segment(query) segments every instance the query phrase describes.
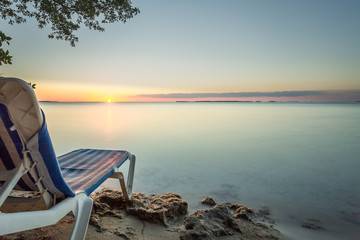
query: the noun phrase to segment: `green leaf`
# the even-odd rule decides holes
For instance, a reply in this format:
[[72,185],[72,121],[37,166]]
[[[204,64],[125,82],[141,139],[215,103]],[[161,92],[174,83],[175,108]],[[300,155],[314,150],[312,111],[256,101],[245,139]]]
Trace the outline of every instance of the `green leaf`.
[[[104,31],[105,29],[101,24],[120,22],[125,22],[140,13],[139,9],[132,6],[131,0],[54,0],[50,1],[30,0],[16,0],[12,1],[6,0],[0,0],[0,17],[5,20],[10,24],[26,22],[26,18],[34,18],[38,23],[38,27],[43,28],[50,24],[51,33],[47,36],[52,39],[58,39],[68,41],[72,47],[78,42],[78,37],[74,34],[83,25],[91,30]],[[0,49],[0,64],[11,64],[11,56],[1,48]],[[5,43],[9,45],[12,38],[0,31],[0,47]]]

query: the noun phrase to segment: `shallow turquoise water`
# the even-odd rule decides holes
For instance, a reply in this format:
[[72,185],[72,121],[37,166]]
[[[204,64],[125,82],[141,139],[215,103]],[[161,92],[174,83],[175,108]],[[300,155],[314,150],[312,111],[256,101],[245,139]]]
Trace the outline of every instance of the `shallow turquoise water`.
[[[286,236],[295,239],[360,239],[360,104],[300,103],[108,103],[40,103],[46,114],[49,129],[57,155],[79,148],[125,149],[135,154],[137,159],[134,187],[135,192],[163,193],[171,191],[180,193],[190,204],[191,210],[199,207],[199,200],[209,195],[219,202],[226,201],[238,202],[254,208],[268,207],[278,229]],[[311,222],[322,227],[322,230],[311,230],[300,227],[304,221]],[[107,185],[116,185],[111,182]]]

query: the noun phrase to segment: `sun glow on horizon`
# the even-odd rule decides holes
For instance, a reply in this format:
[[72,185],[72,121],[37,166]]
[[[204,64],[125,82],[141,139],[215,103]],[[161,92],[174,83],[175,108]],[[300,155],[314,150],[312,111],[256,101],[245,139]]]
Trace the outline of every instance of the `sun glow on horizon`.
[[103,102],[107,103],[120,102],[164,102],[187,101],[277,101],[360,101],[360,89],[356,90],[321,90],[313,89],[301,91],[288,90],[272,92],[267,89],[260,91],[252,92],[238,91],[238,96],[226,97],[231,93],[236,95],[236,92],[225,91],[221,92],[215,91],[192,91],[169,89],[165,89],[125,87],[121,87],[115,84],[110,86],[106,85],[95,85],[52,83],[39,84],[39,87],[35,90],[39,101],[79,102]]

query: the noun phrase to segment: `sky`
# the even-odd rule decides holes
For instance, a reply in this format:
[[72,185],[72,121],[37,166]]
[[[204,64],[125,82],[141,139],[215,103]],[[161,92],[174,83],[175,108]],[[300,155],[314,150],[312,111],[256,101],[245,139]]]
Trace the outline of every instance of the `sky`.
[[49,28],[38,29],[35,21],[30,19],[24,24],[10,26],[0,19],[0,29],[13,38],[9,47],[5,47],[13,56],[13,64],[0,66],[0,75],[8,77],[17,77],[36,84],[36,93],[40,101],[106,101],[110,98],[114,101],[239,100],[270,100],[333,101],[360,101],[360,1],[356,0],[335,1],[331,0],[196,0],[185,0],[181,1],[169,0],[132,0],[133,5],[139,8],[141,13],[126,23],[107,24],[105,32],[90,31],[84,27],[77,32],[79,43],[73,48],[68,42],[48,39]]

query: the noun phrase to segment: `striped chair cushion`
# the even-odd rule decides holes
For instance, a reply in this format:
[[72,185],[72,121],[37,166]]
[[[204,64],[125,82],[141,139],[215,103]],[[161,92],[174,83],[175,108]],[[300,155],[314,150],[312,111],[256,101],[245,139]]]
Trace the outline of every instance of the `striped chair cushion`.
[[[14,125],[9,116],[6,106],[0,103],[0,170],[11,170],[19,166],[22,161],[23,157],[22,148],[23,150],[23,145],[18,134],[16,129],[13,127]],[[30,174],[26,174],[20,179],[18,183],[14,188],[18,190],[32,191],[32,190],[36,191],[37,187],[34,183],[34,181]],[[0,186],[4,183],[0,182]]]
[[30,150],[29,154],[32,161],[38,161],[36,168],[38,172],[38,175],[43,177],[42,182],[45,188],[47,188],[50,193],[55,194],[59,199],[62,195],[73,196],[75,195],[64,179],[58,162],[53,147],[49,134],[46,123],[44,113],[43,116],[44,122],[42,127],[38,133],[28,141],[26,148]]
[[[29,156],[32,162],[36,161],[38,162],[35,168],[38,177],[42,177],[41,184],[52,194],[56,194],[56,196],[60,198],[64,195],[72,196],[76,195],[73,192],[64,180],[62,176],[60,168],[56,158],[47,128],[44,115],[43,114],[44,122],[40,131],[31,138],[25,146],[28,151],[29,149]],[[12,121],[11,120],[6,106],[0,103],[0,170],[11,170],[20,165],[23,160],[23,153],[22,151],[24,147],[17,130],[16,130]],[[39,190],[35,183],[34,178],[27,172],[19,181],[15,187],[16,190],[33,191],[37,191]],[[4,182],[0,182],[1,187]]]
[[121,166],[129,157],[129,153],[125,151],[102,150],[88,149],[79,149],[58,157],[58,161],[64,178],[66,182],[75,193],[84,192],[89,195],[113,173],[117,167]]

